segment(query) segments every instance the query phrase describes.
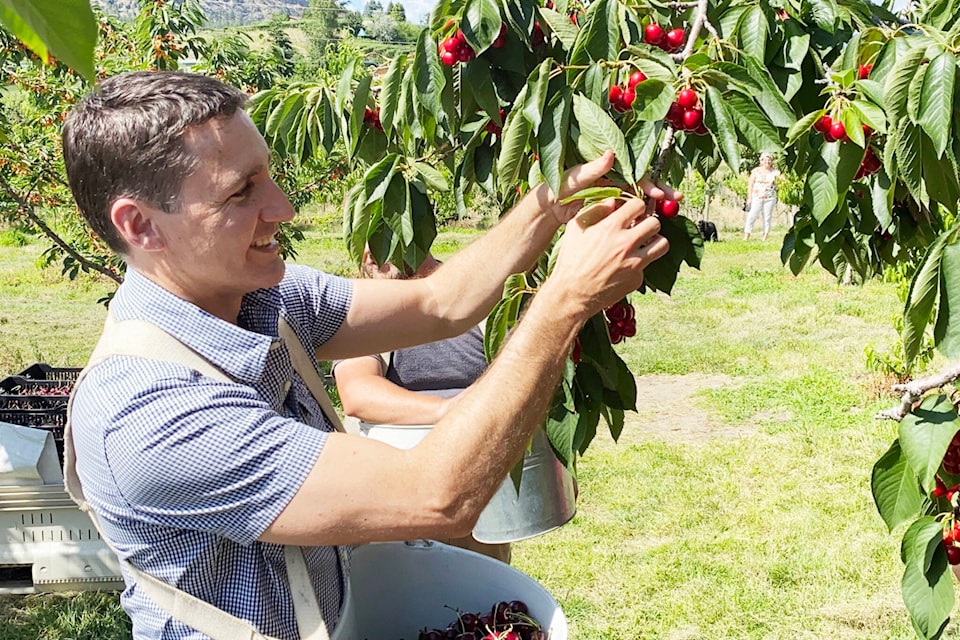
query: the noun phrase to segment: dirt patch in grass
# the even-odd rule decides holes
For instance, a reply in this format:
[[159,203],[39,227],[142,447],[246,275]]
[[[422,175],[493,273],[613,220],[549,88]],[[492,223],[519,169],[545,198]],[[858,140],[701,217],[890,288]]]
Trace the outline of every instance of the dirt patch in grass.
[[701,444],[713,438],[739,438],[757,433],[752,426],[730,426],[701,407],[696,396],[703,390],[738,385],[737,380],[725,375],[710,375],[695,373],[683,375],[650,375],[637,377],[637,414],[628,413],[621,443],[627,442],[632,438],[639,440],[656,438],[673,443]]

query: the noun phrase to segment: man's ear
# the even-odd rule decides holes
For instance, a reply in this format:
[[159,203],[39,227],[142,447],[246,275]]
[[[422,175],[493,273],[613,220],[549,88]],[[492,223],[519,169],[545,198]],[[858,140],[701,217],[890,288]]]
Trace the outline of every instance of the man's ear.
[[112,223],[117,229],[119,234],[129,247],[147,251],[152,251],[162,248],[163,242],[152,219],[157,212],[154,208],[144,205],[141,201],[129,198],[120,198],[113,203],[110,213]]

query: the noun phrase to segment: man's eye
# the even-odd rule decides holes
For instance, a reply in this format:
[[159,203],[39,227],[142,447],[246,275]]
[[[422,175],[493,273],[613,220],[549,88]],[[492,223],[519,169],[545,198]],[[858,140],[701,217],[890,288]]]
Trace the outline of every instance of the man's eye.
[[252,183],[247,183],[242,189],[232,195],[230,199],[234,199],[246,197],[252,189],[253,185]]

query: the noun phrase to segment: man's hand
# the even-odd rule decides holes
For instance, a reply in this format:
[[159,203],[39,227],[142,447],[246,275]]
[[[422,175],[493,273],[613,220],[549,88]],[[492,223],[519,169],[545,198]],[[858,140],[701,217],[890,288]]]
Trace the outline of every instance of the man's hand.
[[[583,205],[583,201],[575,201],[565,204],[560,204],[561,200],[591,186],[603,186],[612,184],[603,178],[612,169],[614,161],[614,153],[608,150],[600,158],[571,168],[563,175],[559,199],[554,195],[549,186],[544,182],[526,196],[535,199],[541,211],[551,211],[559,224],[564,224],[574,217]],[[682,193],[668,186],[655,184],[645,177],[639,185],[645,195],[655,200],[666,198],[677,200],[682,199]]]
[[583,314],[584,319],[613,304],[643,283],[643,269],[650,263],[665,254],[669,247],[668,241],[659,234],[660,224],[656,217],[647,215],[644,200],[638,197],[629,199],[624,203],[611,198],[589,206],[566,227],[556,266],[547,282],[556,287],[562,287],[568,301],[576,305],[577,312]]

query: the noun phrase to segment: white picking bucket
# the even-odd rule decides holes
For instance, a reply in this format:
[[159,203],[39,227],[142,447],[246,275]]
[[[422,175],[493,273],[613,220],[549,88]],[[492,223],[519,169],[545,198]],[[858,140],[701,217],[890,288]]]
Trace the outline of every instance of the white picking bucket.
[[415,639],[423,628],[445,628],[456,616],[456,612],[485,613],[500,601],[522,600],[529,607],[529,614],[541,624],[549,640],[568,640],[567,620],[559,605],[545,588],[529,576],[508,565],[474,552],[431,541],[369,543],[353,550],[350,577],[352,603],[344,608],[344,616],[333,635],[333,640],[384,640]]

